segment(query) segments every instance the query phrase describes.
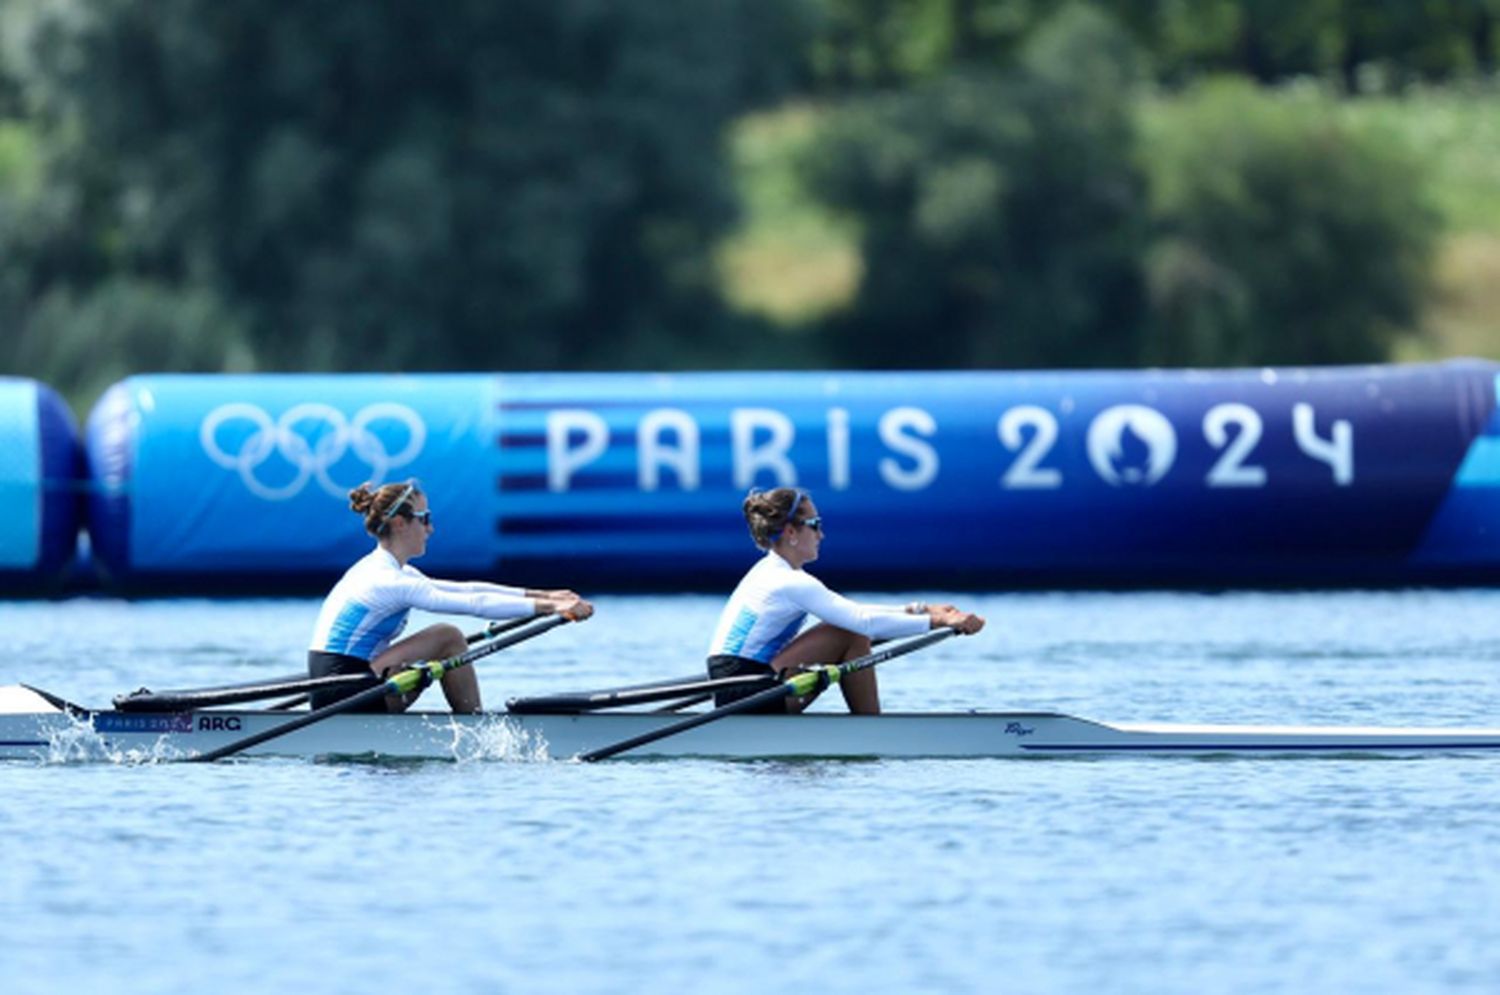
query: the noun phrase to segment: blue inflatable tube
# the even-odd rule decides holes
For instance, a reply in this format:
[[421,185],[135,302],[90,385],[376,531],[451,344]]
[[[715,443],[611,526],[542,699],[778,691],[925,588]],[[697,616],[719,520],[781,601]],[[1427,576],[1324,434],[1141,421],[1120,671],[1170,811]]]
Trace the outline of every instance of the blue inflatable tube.
[[398,376],[142,376],[117,384],[92,413],[86,444],[97,487],[90,518],[97,553],[115,579],[128,585],[274,589],[327,582],[370,547],[345,496],[358,483],[419,477],[431,495],[438,530],[421,567],[429,573],[590,590],[724,588],[756,557],[738,508],[748,488],[794,484],[812,491],[827,522],[819,576],[850,588],[1453,583],[1500,579],[1500,428],[1496,363],[1467,361],[1428,365],[1344,368],[1113,372],[549,374]]
[[48,595],[58,593],[76,550],[80,520],[80,488],[81,450],[77,427],[65,403],[50,387],[24,378],[0,378],[0,507],[6,510],[0,517],[0,587],[10,594]]

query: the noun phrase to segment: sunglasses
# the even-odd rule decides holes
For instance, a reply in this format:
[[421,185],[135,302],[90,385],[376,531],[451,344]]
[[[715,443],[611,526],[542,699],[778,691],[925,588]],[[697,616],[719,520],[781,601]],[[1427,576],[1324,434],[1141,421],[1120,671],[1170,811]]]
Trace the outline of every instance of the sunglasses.
[[425,526],[430,526],[432,523],[432,513],[430,509],[418,512],[409,509],[401,511],[401,514],[408,519],[416,521]]
[[383,527],[397,512],[405,514],[409,510],[403,506],[416,490],[416,483],[409,481],[399,495],[387,508],[380,520]]
[[794,521],[794,525],[810,528],[820,533],[822,532],[822,519],[820,515],[814,517],[805,519],[798,521]]

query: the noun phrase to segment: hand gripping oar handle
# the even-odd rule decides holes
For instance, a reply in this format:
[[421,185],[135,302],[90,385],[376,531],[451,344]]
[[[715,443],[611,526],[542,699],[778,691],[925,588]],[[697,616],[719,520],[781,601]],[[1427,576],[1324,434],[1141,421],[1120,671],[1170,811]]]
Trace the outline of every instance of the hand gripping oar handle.
[[955,634],[956,630],[946,626],[861,657],[836,665],[826,665],[791,676],[781,684],[680,722],[578,755],[579,760],[589,762],[605,759],[728,716],[752,710],[774,701],[808,694],[853,673],[931,645]]
[[411,692],[441,679],[445,674],[471,664],[476,660],[534,637],[573,620],[570,615],[550,615],[534,621],[529,625],[462,654],[445,660],[420,662],[403,669],[379,684],[279,725],[209,751],[186,758],[188,762],[209,762],[229,756],[383,697]]

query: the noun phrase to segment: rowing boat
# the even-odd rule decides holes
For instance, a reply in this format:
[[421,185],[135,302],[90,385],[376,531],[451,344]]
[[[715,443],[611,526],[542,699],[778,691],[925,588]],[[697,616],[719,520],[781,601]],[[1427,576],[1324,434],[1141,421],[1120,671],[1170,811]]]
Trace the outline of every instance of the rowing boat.
[[[794,716],[736,715],[655,742],[629,754],[634,757],[795,758],[969,758],[1091,756],[1118,754],[1216,755],[1402,755],[1500,751],[1500,728],[1413,728],[1205,725],[1097,722],[1053,712],[974,712],[954,713],[887,713],[873,717],[821,712]],[[306,757],[569,759],[606,744],[679,723],[684,713],[628,711],[545,714],[499,712],[470,716],[414,711],[401,714],[340,714],[248,749],[246,754]],[[286,722],[288,712],[215,708],[178,711],[88,710],[24,685],[0,686],[0,759],[62,760],[113,759],[180,759],[199,755]]]

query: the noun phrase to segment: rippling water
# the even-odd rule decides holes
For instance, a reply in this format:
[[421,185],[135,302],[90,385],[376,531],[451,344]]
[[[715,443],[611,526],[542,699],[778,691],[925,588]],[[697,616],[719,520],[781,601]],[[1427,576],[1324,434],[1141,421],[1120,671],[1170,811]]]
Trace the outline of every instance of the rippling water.
[[[1500,758],[1465,756],[1401,760],[1133,758],[989,761],[320,763],[267,759],[206,766],[0,763],[2,836],[0,983],[8,993],[99,991],[625,991],[681,985],[718,991],[1377,992],[1500,991],[1500,823],[1494,810]],[[946,642],[881,668],[887,708],[1049,708],[1110,720],[1500,725],[1500,591],[1200,595],[1175,593],[952,596],[991,617],[981,637]],[[0,603],[13,651],[0,683],[25,681],[92,705],[137,686],[184,687],[282,675],[298,668],[316,605],[312,601]],[[480,664],[486,699],[676,676],[697,667],[719,602],[707,597],[601,598],[599,617]]]

